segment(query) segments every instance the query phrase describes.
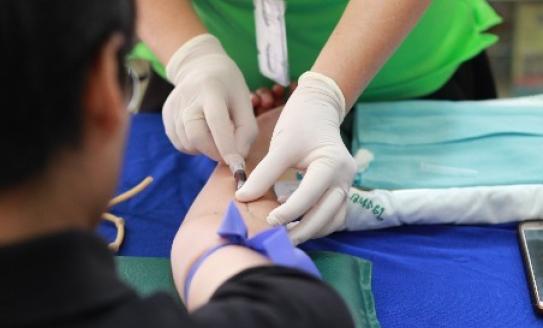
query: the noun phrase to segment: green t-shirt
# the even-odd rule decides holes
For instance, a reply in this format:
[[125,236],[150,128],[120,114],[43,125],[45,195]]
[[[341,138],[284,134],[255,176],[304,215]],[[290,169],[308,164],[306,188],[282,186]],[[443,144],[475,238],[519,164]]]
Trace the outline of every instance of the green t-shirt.
[[[497,41],[497,37],[485,32],[488,28],[501,22],[501,18],[497,15],[485,0],[433,0],[426,12],[414,29],[365,90],[360,100],[368,101],[405,99],[423,96],[440,88],[453,74],[460,64],[473,57]],[[194,0],[193,5],[198,15],[211,33],[220,39],[226,51],[238,65],[243,73],[251,90],[273,84],[270,80],[259,74],[252,0]],[[289,62],[291,79],[295,80],[304,72],[310,69],[345,9],[348,0],[287,0],[286,24]],[[135,55],[152,61],[159,74],[164,75],[164,68],[144,45],[140,44],[135,50]]]

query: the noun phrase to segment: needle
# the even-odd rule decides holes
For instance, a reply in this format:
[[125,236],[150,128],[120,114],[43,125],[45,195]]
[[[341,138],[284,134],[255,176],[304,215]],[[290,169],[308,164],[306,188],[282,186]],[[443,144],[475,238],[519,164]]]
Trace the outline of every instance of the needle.
[[243,186],[247,179],[246,173],[244,169],[239,169],[234,172],[235,187],[237,191],[238,190]]
[[247,177],[245,169],[245,164],[244,160],[240,157],[240,159],[235,161],[233,160],[230,161],[229,167],[234,177],[235,184],[234,186],[236,191],[240,189],[243,186],[247,179]]

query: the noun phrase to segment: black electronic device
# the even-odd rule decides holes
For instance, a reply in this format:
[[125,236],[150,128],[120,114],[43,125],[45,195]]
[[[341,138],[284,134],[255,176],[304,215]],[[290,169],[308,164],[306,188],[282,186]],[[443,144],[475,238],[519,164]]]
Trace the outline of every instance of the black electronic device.
[[529,221],[519,224],[519,238],[520,244],[524,257],[525,267],[534,303],[535,309],[539,314],[543,315],[543,220],[536,221]]

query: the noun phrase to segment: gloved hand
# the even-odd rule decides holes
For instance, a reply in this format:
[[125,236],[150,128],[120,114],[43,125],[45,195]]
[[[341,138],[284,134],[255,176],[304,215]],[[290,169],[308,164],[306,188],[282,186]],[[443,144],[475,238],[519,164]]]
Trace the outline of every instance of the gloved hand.
[[268,223],[281,226],[304,216],[299,224],[290,225],[289,233],[293,242],[297,244],[309,239],[323,236],[344,228],[344,221],[346,213],[346,197],[353,180],[356,169],[355,162],[343,143],[340,134],[340,125],[346,114],[344,96],[335,81],[321,74],[313,72],[307,72],[300,77],[298,86],[286,104],[275,127],[268,154],[256,167],[245,184],[236,194],[237,200],[245,202],[259,198],[274,184],[287,168],[292,167],[306,171],[301,184],[285,203],[272,211],[267,218]]
[[225,52],[218,39],[208,33],[193,38],[180,47],[171,58],[167,66],[167,77],[175,86],[165,103],[163,110],[163,119],[167,136],[178,150],[192,154],[203,153],[215,160],[222,160],[229,165],[239,165],[247,154],[258,133],[257,123],[252,109],[249,90],[241,72],[237,66]]

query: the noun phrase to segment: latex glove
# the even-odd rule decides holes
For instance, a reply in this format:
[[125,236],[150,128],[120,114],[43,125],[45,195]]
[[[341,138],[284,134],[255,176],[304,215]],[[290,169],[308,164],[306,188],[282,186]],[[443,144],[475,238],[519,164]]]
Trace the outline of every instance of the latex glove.
[[355,162],[343,143],[340,134],[340,125],[346,114],[344,95],[333,80],[319,73],[307,72],[300,77],[298,86],[288,101],[281,114],[274,130],[268,154],[256,167],[245,184],[236,194],[237,200],[245,202],[257,199],[270,189],[287,168],[292,167],[306,171],[301,184],[285,203],[271,211],[266,221],[273,225],[283,225],[303,217],[300,223],[295,225],[289,232],[292,241],[297,244],[309,239],[323,236],[344,228],[344,223],[346,212],[346,197],[353,180],[356,169]]
[[167,77],[175,86],[165,103],[163,110],[163,119],[167,136],[178,150],[192,154],[203,153],[215,160],[222,160],[229,165],[238,165],[242,163],[257,135],[258,129],[255,117],[252,109],[249,90],[241,72],[237,66],[225,52],[218,39],[208,33],[193,38],[178,49],[167,64]]

